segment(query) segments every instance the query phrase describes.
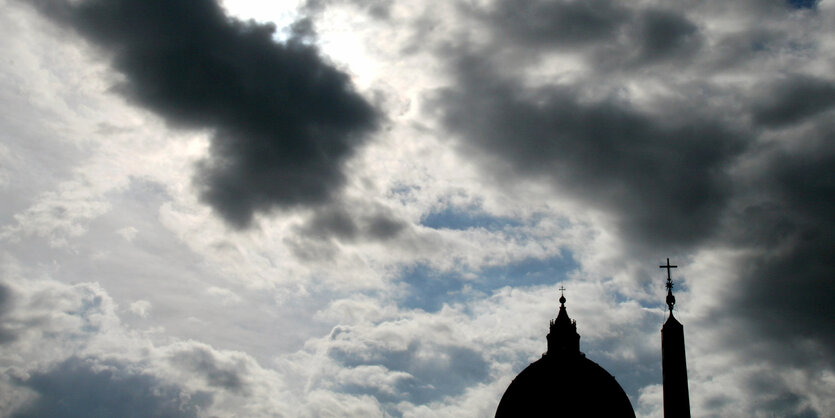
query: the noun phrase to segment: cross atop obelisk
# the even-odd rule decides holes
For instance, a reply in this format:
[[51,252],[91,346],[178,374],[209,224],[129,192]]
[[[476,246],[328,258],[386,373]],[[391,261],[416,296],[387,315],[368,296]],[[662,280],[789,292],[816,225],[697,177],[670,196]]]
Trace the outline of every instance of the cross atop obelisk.
[[668,257],[667,260],[666,265],[662,265],[658,268],[666,268],[668,277],[667,278],[666,286],[668,293],[666,300],[668,307],[672,316],[673,307],[675,303],[675,298],[672,293],[673,284],[671,278],[671,269],[678,267],[675,265],[671,265]]
[[668,257],[667,260],[666,265],[662,265],[658,267],[661,268],[666,268],[667,270],[668,278],[668,282],[671,282],[671,270],[672,268],[676,268],[679,266],[674,265],[670,265],[670,261]]

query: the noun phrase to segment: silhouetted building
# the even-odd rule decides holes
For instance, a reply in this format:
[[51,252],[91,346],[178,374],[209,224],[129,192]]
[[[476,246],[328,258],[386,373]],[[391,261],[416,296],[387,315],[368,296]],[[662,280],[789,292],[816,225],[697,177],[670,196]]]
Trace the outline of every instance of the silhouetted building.
[[666,302],[669,308],[669,316],[662,328],[662,357],[663,403],[665,418],[690,418],[689,396],[683,327],[673,316],[673,308],[675,304],[675,298],[672,293],[673,286],[669,269],[678,267],[670,265],[668,257],[666,265],[659,267],[667,269],[668,276],[666,285],[668,291]]
[[[576,329],[576,321],[570,320],[565,307],[566,300],[563,293],[559,300],[561,305],[556,319],[551,321],[547,338],[548,350],[541,358],[528,366],[513,380],[503,395],[496,412],[496,418],[540,417],[635,417],[630,401],[624,391],[612,375],[596,363],[586,358],[579,348],[580,337]],[[662,328],[662,361],[664,418],[690,418],[690,413],[683,327],[672,315],[675,298],[672,293],[671,268],[668,258],[665,267],[668,274],[667,285],[668,292],[666,301],[671,313]]]
[[496,414],[496,418],[541,417],[634,417],[635,415],[628,397],[612,375],[596,363],[588,359],[579,350],[579,335],[576,330],[576,321],[572,321],[566,311],[564,294],[559,299],[561,304],[557,318],[550,323],[550,331],[547,336],[548,350],[542,357],[523,370],[511,383],[501,399]]

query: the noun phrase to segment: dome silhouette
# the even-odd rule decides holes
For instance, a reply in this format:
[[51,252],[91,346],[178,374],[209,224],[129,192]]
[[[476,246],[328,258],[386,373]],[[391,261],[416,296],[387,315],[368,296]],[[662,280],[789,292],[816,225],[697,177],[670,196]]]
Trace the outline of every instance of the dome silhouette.
[[547,336],[548,350],[542,357],[525,368],[511,383],[503,395],[496,412],[495,418],[528,417],[635,417],[634,411],[625,392],[612,375],[596,363],[588,359],[579,350],[579,335],[576,331],[576,322],[569,318],[564,305],[564,294],[560,299],[561,306],[557,318],[550,323],[550,331]]
[[596,363],[579,354],[572,357],[560,357],[547,354],[527,367],[515,378],[506,391],[499,404],[496,414],[497,418],[510,417],[635,417],[634,412],[626,394],[614,377]]

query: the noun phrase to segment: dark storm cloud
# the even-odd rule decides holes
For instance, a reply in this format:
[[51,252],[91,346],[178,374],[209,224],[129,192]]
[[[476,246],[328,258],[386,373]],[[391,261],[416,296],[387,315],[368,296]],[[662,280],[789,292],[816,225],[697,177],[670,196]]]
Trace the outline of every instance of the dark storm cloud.
[[769,158],[768,168],[753,186],[758,190],[758,195],[735,220],[740,232],[734,237],[742,240],[737,243],[757,248],[763,253],[748,259],[741,271],[741,280],[735,289],[730,306],[734,312],[750,320],[757,332],[786,347],[802,348],[808,341],[816,341],[821,345],[811,353],[800,350],[793,353],[793,357],[784,356],[779,360],[803,363],[826,361],[829,367],[835,366],[835,335],[831,331],[835,326],[835,258],[832,253],[835,237],[835,182],[835,152],[831,145],[835,139],[831,132],[834,127],[829,123],[821,125],[816,133],[805,133],[811,136],[820,135],[808,148],[799,153],[775,152]]
[[459,86],[442,91],[436,99],[446,126],[460,137],[463,148],[488,162],[496,160],[504,164],[509,177],[547,178],[560,189],[619,217],[624,231],[639,243],[683,247],[691,245],[710,235],[730,195],[727,167],[745,148],[745,141],[731,129],[716,121],[699,118],[694,111],[693,119],[674,122],[654,119],[632,108],[627,104],[614,101],[580,102],[578,89],[570,87],[546,87],[531,92],[518,84],[485,71],[487,65],[471,59],[458,67]]
[[787,4],[788,4],[792,7],[799,9],[813,9],[817,7],[819,0],[787,0]]
[[529,47],[541,49],[567,49],[580,50],[595,56],[596,61],[609,67],[642,65],[691,54],[701,46],[702,40],[698,27],[680,13],[662,9],[632,10],[620,2],[605,0],[581,1],[540,1],[536,0],[514,1],[501,0],[488,12],[482,14],[482,18],[497,29],[496,33],[501,43],[510,40],[512,48]]
[[647,62],[693,53],[701,44],[698,28],[684,16],[669,11],[651,10],[642,14],[638,27],[641,34],[635,38],[639,39],[640,61]]
[[199,164],[195,181],[201,191],[201,198],[234,227],[247,227],[256,212],[267,212],[275,208],[317,204],[327,202],[344,181],[343,163],[376,125],[376,111],[353,88],[348,77],[321,58],[317,50],[303,41],[312,35],[312,27],[303,20],[292,28],[295,37],[283,44],[273,41],[275,27],[231,19],[213,0],[173,0],[164,2],[140,0],[90,0],[78,3],[40,0],[35,4],[47,16],[76,30],[88,39],[111,53],[113,66],[126,77],[116,89],[132,101],[157,113],[172,125],[214,130],[209,157]]
[[800,75],[794,75],[780,81],[769,87],[762,88],[765,92],[760,99],[760,102],[754,105],[754,118],[756,123],[769,127],[781,127],[794,124],[831,109],[835,107],[835,82],[827,80]]
[[95,364],[93,361],[72,357],[46,371],[34,373],[26,380],[18,383],[32,390],[37,394],[37,398],[13,413],[14,417],[134,417],[144,416],[165,417],[197,417],[201,409],[211,402],[209,394],[187,397],[179,388],[163,384],[151,376],[134,372],[127,366],[120,364]]
[[[835,107],[835,82],[826,78],[775,71],[773,57],[780,54],[814,54],[808,40],[798,44],[778,26],[774,29],[742,28],[737,33],[719,34],[720,44],[705,49],[701,28],[680,12],[637,9],[607,21],[614,27],[592,23],[587,30],[596,35],[576,42],[589,69],[574,81],[535,87],[514,77],[527,69],[541,49],[522,52],[531,46],[561,48],[573,46],[568,35],[536,29],[519,36],[526,21],[520,13],[493,27],[496,38],[486,46],[462,45],[446,58],[456,83],[437,92],[430,104],[454,139],[464,157],[478,159],[485,172],[511,185],[522,179],[543,179],[553,184],[558,194],[575,199],[618,220],[622,244],[636,255],[641,250],[655,254],[686,253],[726,248],[742,252],[723,301],[706,317],[739,320],[738,333],[768,349],[755,353],[773,365],[795,364],[808,370],[835,364],[835,266],[832,248],[835,241],[834,127],[827,116]],[[618,95],[601,96],[601,84],[614,91],[621,76],[640,83],[647,76],[671,89],[681,87],[669,71],[706,79],[695,95],[679,91],[679,97],[651,111],[640,110]],[[722,72],[725,65],[750,70],[756,93],[752,96],[749,85],[723,83],[722,91],[709,87],[713,74],[699,73],[707,68]],[[759,3],[757,16],[784,19],[791,11],[785,4]],[[516,51],[518,63],[512,74],[495,65],[496,50]],[[781,131],[779,142],[765,136],[785,127],[795,127],[803,122],[803,129]],[[557,10],[564,3],[527,3]],[[737,344],[730,339],[722,342],[726,348]],[[753,68],[761,62],[772,65],[768,68]],[[791,393],[786,392],[786,405],[792,404]],[[666,67],[648,67],[662,61]]]

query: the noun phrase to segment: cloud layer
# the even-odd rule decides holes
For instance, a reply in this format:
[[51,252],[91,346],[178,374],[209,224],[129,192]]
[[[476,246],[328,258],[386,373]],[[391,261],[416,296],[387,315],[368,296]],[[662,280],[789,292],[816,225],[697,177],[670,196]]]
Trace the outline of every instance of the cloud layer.
[[432,417],[490,416],[511,379],[545,350],[545,335],[562,285],[586,355],[616,376],[640,416],[661,417],[660,327],[665,317],[662,260],[673,259],[677,316],[685,327],[693,415],[740,416],[833,416],[835,387],[832,237],[835,91],[832,6],[825,2],[750,0],[679,5],[654,2],[498,0],[485,2],[328,0],[294,4],[242,0],[153,2],[88,0],[23,2],[0,0],[0,45],[8,57],[0,67],[0,301],[0,415],[44,416],[67,404],[80,414],[188,416],[361,416]]

